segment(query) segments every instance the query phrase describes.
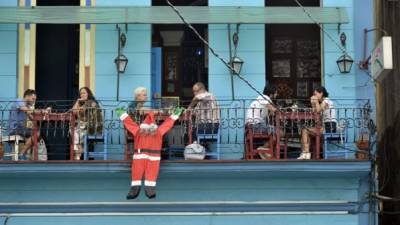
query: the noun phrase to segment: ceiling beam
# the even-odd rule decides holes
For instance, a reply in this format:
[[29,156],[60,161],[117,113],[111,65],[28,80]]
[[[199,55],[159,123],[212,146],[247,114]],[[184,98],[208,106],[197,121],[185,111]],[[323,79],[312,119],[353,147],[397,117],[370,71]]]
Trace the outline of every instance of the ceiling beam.
[[[139,24],[182,24],[181,20],[171,8],[167,6],[133,7],[103,7],[99,6],[95,7],[65,6],[38,6],[36,7],[0,7],[0,23],[7,24],[32,23],[35,24],[82,24],[86,23],[97,24],[114,24],[118,23]],[[184,6],[177,7],[187,21],[194,24],[283,24],[287,23],[296,24],[310,24],[315,23],[303,11],[300,7],[218,7],[196,6]],[[318,23],[329,24],[338,24],[348,23],[349,20],[346,9],[341,7],[306,7],[313,17]]]

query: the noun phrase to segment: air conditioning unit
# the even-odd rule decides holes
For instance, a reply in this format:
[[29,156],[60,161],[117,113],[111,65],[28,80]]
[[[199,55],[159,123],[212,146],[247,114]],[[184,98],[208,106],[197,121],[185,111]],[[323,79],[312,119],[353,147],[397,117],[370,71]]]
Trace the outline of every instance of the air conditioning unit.
[[378,81],[382,81],[386,76],[393,68],[392,42],[392,40],[391,36],[383,36],[382,38],[374,49],[371,54],[371,74],[373,78],[374,79]]

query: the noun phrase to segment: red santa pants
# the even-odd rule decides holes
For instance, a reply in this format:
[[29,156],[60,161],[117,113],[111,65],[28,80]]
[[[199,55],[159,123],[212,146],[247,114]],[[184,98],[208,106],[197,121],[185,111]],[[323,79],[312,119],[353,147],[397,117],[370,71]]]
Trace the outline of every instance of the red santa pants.
[[160,151],[154,150],[145,150],[137,151],[135,150],[131,166],[132,177],[132,181],[131,186],[141,186],[144,177],[144,186],[151,186],[155,187],[157,178],[159,173],[160,163]]

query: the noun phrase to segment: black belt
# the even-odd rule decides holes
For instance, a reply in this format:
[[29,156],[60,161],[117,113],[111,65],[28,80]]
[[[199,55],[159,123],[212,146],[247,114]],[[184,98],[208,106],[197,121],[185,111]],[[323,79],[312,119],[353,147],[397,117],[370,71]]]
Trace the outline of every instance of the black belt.
[[[159,153],[162,151],[160,150],[156,150],[144,149],[140,149],[140,153],[156,153],[154,154]],[[139,153],[139,149],[135,149],[134,153],[135,151],[135,153]]]

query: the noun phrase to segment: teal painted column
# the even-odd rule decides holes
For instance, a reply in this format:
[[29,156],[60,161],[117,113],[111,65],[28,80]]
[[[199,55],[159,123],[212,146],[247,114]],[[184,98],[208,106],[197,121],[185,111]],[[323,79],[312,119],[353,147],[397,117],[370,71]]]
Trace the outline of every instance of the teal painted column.
[[[125,48],[121,52],[129,59],[125,74],[120,74],[119,95],[121,100],[133,100],[133,92],[136,87],[141,86],[147,87],[149,91],[148,95],[151,96],[151,24],[140,24],[142,25],[129,24],[127,32],[125,29],[125,24],[120,24],[121,32],[125,33],[127,40]],[[117,55],[118,47],[118,31],[115,25],[96,25],[96,73],[95,78],[96,88],[96,97],[100,99],[111,100],[116,100],[117,74],[116,67],[114,61]],[[96,0],[96,6],[151,6],[151,0],[123,0],[119,1],[105,0]]]
[[[17,54],[18,50],[18,30],[16,24],[1,24],[0,27],[0,100],[8,100],[16,98],[17,94],[17,66],[18,58]],[[0,7],[5,6],[18,6],[18,0],[4,0],[0,2]]]
[[[355,72],[357,68],[357,65],[353,64],[352,71],[348,74],[340,74],[336,61],[343,53],[329,38],[326,34],[323,34],[323,77],[324,83],[332,99],[352,99],[356,98],[356,83]],[[354,9],[353,0],[324,0],[322,4],[325,7],[345,7],[350,19],[350,24],[342,24],[340,27],[340,32],[339,34],[337,24],[331,24],[323,26],[329,35],[340,45],[340,35],[343,31],[347,37],[346,46],[346,51],[353,59],[356,62],[354,51]]]
[[[244,77],[259,90],[261,91],[265,84],[265,25],[240,25],[239,34],[239,39],[237,52],[237,56],[241,58],[244,62],[241,74]],[[219,100],[226,99],[231,99],[231,74],[227,67],[218,59],[209,52],[209,90],[214,93]],[[227,25],[222,25],[210,24],[208,37],[211,47],[215,49],[217,53],[221,55],[229,63],[229,52],[228,29]],[[209,6],[264,6],[264,0],[254,0],[250,1],[246,0],[209,0]],[[234,84],[235,98],[253,98],[258,95],[253,91],[242,81],[236,77],[234,77]],[[236,25],[231,25],[231,38],[236,29]],[[233,42],[231,45],[233,51]]]

